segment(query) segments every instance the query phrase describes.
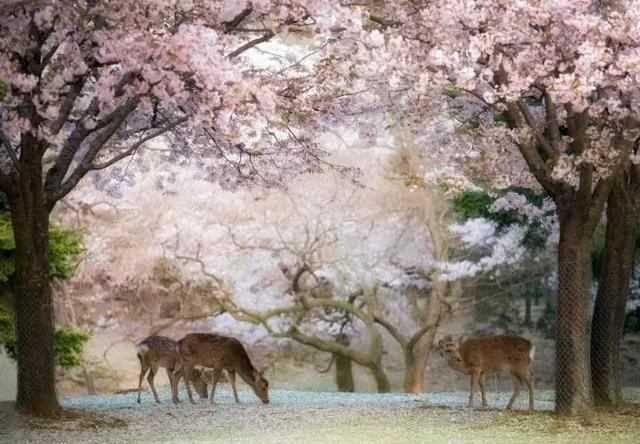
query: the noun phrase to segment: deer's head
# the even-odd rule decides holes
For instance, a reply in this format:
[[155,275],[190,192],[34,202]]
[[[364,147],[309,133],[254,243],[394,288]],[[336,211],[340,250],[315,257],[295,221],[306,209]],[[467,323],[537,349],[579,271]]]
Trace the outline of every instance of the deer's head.
[[463,359],[460,353],[460,345],[462,342],[462,337],[458,341],[454,341],[450,335],[446,336],[438,342],[440,353],[449,363],[461,363]]
[[261,401],[265,404],[269,403],[269,398],[268,391],[269,385],[267,380],[264,376],[264,369],[260,371],[254,370],[253,375],[253,383],[252,387],[255,393]]

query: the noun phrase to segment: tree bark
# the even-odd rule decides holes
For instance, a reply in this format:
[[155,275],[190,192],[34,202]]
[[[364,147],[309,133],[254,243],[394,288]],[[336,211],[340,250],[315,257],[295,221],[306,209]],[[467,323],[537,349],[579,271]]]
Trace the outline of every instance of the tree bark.
[[[334,353],[333,356],[335,360],[336,370],[336,382],[339,392],[355,392],[355,387],[352,369],[352,360],[347,357]],[[350,342],[348,335],[341,333],[336,336],[336,342],[337,342],[345,346],[349,346]]]
[[[440,320],[442,312],[442,301],[444,301],[449,289],[450,284],[436,277],[432,291],[425,312],[421,314],[420,318],[423,325],[433,325],[432,330],[426,333],[409,349],[403,346],[403,351],[405,358],[404,391],[407,393],[421,393],[425,391],[426,375],[426,371],[431,355],[432,347]],[[438,257],[449,257],[447,252],[440,252]]]
[[638,207],[629,197],[624,183],[618,182],[612,190],[607,200],[607,223],[602,274],[598,289],[592,321],[591,342],[591,367],[593,392],[596,405],[606,406],[617,405],[623,403],[620,375],[621,364],[619,351],[623,333],[626,307],[632,270],[635,245],[635,228],[638,215]]
[[424,335],[415,346],[413,351],[406,351],[405,356],[404,393],[420,393],[424,392],[425,386],[425,373],[430,355],[430,348],[436,332],[434,331]]
[[336,381],[337,387],[339,392],[355,392],[355,386],[352,369],[352,361],[345,357],[335,354],[336,376]]
[[531,291],[526,290],[525,295],[525,313],[524,326],[531,328],[532,326],[532,296],[530,292]]
[[588,316],[590,275],[590,243],[591,235],[585,232],[581,213],[573,204],[565,208],[558,208],[560,219],[560,238],[558,250],[558,293],[556,335],[556,370],[555,375],[556,397],[556,413],[563,415],[572,415],[591,410],[592,406],[592,396],[590,378],[588,335],[589,320]]
[[56,398],[55,380],[54,327],[52,295],[48,277],[49,260],[48,247],[49,216],[45,206],[41,160],[39,156],[26,151],[22,156],[19,182],[10,197],[12,224],[16,247],[15,258],[15,288],[14,301],[16,320],[16,334],[18,353],[17,361],[18,375],[17,407],[21,412],[48,416],[54,414],[60,407]]
[[376,382],[377,388],[378,393],[390,393],[390,383],[385,372],[382,367],[380,363],[376,365],[372,365],[369,367],[372,374]]

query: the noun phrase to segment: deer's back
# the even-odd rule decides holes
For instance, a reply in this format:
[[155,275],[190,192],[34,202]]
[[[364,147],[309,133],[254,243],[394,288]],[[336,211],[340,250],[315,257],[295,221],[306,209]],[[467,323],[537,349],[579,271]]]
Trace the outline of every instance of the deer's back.
[[177,342],[170,338],[158,335],[150,336],[141,341],[137,346],[138,355],[149,362],[153,362],[162,367],[173,368],[179,358]]
[[179,346],[179,351],[182,359],[191,363],[203,365],[209,367],[219,367],[240,372],[246,371],[253,368],[243,345],[238,340],[234,338],[216,334],[202,333],[193,333],[187,335],[178,342]]
[[461,345],[460,351],[463,359],[468,365],[488,370],[501,371],[508,371],[515,367],[529,367],[533,356],[533,344],[528,340],[518,336],[504,336],[493,336],[469,338]]

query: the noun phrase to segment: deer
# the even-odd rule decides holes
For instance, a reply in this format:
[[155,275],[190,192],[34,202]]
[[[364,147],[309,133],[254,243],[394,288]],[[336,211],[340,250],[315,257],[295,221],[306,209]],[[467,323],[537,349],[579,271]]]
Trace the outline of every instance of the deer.
[[[209,403],[214,404],[215,391],[221,376],[224,369],[220,363],[220,361],[211,361],[209,362],[215,366],[211,367],[207,367],[198,364],[194,366],[194,371],[205,384],[211,384],[211,392],[209,396]],[[236,403],[240,403],[237,392],[235,382],[235,372],[233,377],[231,377],[228,371],[227,373],[232,386],[234,398]]]
[[484,377],[487,372],[505,372],[512,375],[515,385],[514,391],[505,409],[510,411],[524,383],[527,385],[529,393],[529,411],[534,411],[534,395],[533,376],[531,367],[535,353],[535,346],[528,340],[518,336],[509,336],[505,335],[473,337],[465,340],[461,338],[457,341],[453,341],[450,334],[438,342],[441,355],[446,359],[448,366],[454,370],[471,376],[471,385],[468,406],[472,408],[476,385],[480,386],[482,401],[482,411],[488,408],[485,391]]
[[269,403],[268,382],[265,378],[262,371],[258,371],[253,365],[242,343],[235,338],[211,333],[191,333],[178,341],[178,348],[182,365],[174,373],[174,379],[176,383],[184,376],[187,392],[191,403],[195,404],[189,384],[197,373],[194,372],[194,368],[197,364],[214,370],[210,403],[212,403],[216,384],[223,369],[227,371],[236,403],[240,402],[236,390],[235,379],[236,373],[251,387],[258,398],[265,404]]
[[[165,336],[156,335],[152,335],[139,342],[136,346],[137,356],[141,366],[141,370],[139,378],[138,395],[137,403],[141,403],[141,389],[144,376],[148,374],[147,379],[152,391],[156,403],[161,403],[154,384],[154,378],[159,368],[164,367],[169,378],[172,394],[172,401],[175,403],[179,402],[177,394],[177,382],[174,377],[174,371],[179,367],[181,360],[178,351],[178,345],[176,341]],[[200,378],[193,378],[196,390],[201,397],[207,398],[207,388]]]

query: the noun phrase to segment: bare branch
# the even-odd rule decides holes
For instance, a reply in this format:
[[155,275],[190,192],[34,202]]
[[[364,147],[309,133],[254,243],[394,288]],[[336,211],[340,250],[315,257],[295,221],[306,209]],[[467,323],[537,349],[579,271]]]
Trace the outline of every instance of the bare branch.
[[254,47],[255,46],[265,42],[269,40],[276,35],[275,33],[269,30],[262,36],[258,38],[252,40],[246,43],[238,48],[227,55],[228,58],[234,58],[246,51]]
[[136,107],[139,99],[131,98],[109,117],[110,122],[90,143],[86,153],[67,180],[56,189],[55,187],[45,188],[47,192],[47,207],[51,210],[57,201],[69,193],[87,173],[90,169],[96,156],[100,150],[117,131],[123,122]]
[[522,114],[526,123],[532,130],[538,143],[542,148],[547,158],[552,160],[555,162],[557,159],[557,155],[547,139],[544,135],[539,124],[536,122],[534,117],[529,108],[521,98],[517,102],[518,108]]
[[155,131],[148,135],[139,139],[136,143],[132,144],[127,150],[102,163],[93,163],[88,170],[99,170],[104,169],[135,153],[140,146],[149,141],[163,134],[188,120],[186,116],[168,125]]
[[374,321],[378,324],[385,328],[389,333],[400,345],[403,349],[407,349],[408,340],[399,332],[397,328],[381,317],[377,316],[374,316]]

